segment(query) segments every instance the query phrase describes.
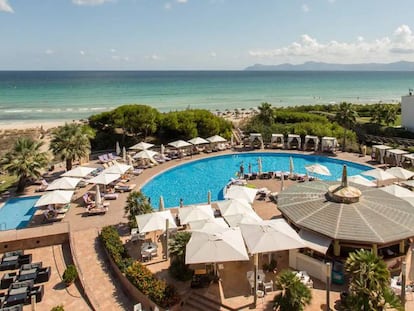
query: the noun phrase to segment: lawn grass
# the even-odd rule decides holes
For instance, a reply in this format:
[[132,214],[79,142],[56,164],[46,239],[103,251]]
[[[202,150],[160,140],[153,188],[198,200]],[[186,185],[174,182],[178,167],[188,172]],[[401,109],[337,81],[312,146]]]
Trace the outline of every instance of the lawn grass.
[[12,175],[0,175],[0,193],[4,192],[5,191],[17,182],[17,177]]
[[[371,122],[371,117],[359,117],[355,120],[359,123],[366,124]],[[401,115],[397,115],[397,117],[395,123],[390,125],[391,126],[401,126]],[[384,122],[382,125],[385,126]]]

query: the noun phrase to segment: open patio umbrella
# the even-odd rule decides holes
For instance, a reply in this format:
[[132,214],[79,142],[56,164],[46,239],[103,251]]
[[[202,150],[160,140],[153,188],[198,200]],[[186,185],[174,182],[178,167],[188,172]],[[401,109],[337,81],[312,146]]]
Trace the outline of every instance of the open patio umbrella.
[[223,218],[219,217],[215,218],[213,218],[196,221],[192,221],[188,223],[192,231],[197,230],[197,231],[201,231],[209,233],[222,232],[228,229],[229,227],[227,223],[225,222]]
[[168,143],[168,145],[173,147],[177,149],[188,147],[193,145],[192,144],[183,140],[178,140],[176,141],[175,141]]
[[81,178],[67,177],[64,177],[57,179],[50,183],[46,189],[47,191],[54,190],[66,190],[75,189],[77,185],[81,180]]
[[255,189],[243,186],[231,185],[227,190],[224,196],[227,199],[245,199],[248,203],[253,203],[257,193],[257,189]]
[[118,155],[120,155],[121,151],[120,145],[118,140],[117,142],[116,140],[116,148],[115,148],[117,156]]
[[414,172],[407,170],[401,167],[393,167],[388,169],[387,168],[386,172],[389,173],[400,180],[407,180],[413,177],[414,176]]
[[129,148],[129,149],[134,150],[146,150],[154,146],[154,144],[143,142],[139,142],[141,143],[138,143],[130,147]]
[[132,157],[135,159],[148,159],[153,160],[153,157],[158,154],[158,152],[146,149],[146,150],[141,151],[137,153]]
[[394,184],[383,187],[381,187],[380,190],[387,192],[394,195],[395,196],[403,199],[406,198],[414,198],[414,192],[411,191],[403,187]]
[[395,179],[397,178],[393,175],[381,169],[373,169],[360,173],[363,175],[372,177],[379,181],[389,180],[391,179]]
[[89,183],[91,183],[98,184],[107,185],[120,178],[121,176],[120,174],[112,173],[109,174],[101,173],[95,177],[86,181]]
[[241,214],[235,214],[224,216],[223,216],[228,224],[232,227],[239,227],[241,223],[242,224],[253,224],[261,222],[263,219],[260,217],[252,210],[253,211]]
[[156,231],[161,230],[166,230],[166,221],[168,218],[169,224],[169,229],[177,228],[174,220],[170,211],[166,210],[167,211],[162,211],[139,215],[136,216],[137,225],[140,233]]
[[234,261],[248,261],[249,259],[241,233],[239,228],[230,228],[225,231],[220,233],[209,233],[198,231],[193,232],[189,241],[187,244],[186,249],[185,264],[207,263],[212,263]]
[[36,201],[35,207],[44,206],[51,204],[65,204],[70,203],[74,192],[73,190],[53,190],[55,191],[50,191],[41,196],[37,202]]
[[121,174],[121,175],[125,173],[129,170],[133,168],[132,166],[126,164],[118,163],[120,162],[115,162],[113,165],[103,170],[101,173],[108,174]]
[[254,212],[251,206],[247,200],[243,199],[239,199],[235,198],[235,199],[226,200],[217,202],[217,206],[219,207],[221,213],[224,218],[229,215],[241,214],[245,214],[249,213]]
[[224,138],[218,135],[213,135],[215,136],[207,137],[209,138],[205,139],[211,143],[217,143],[224,142],[228,141]]
[[180,221],[181,224],[186,224],[192,221],[196,221],[215,218],[214,217],[214,213],[212,208],[211,205],[199,205],[195,206],[191,206],[185,207],[178,209],[178,214]]
[[85,177],[91,173],[92,172],[96,170],[96,168],[82,166],[78,166],[78,167],[72,169],[62,174],[61,177],[77,177],[81,178]]
[[310,173],[313,173],[321,175],[330,176],[331,174],[329,170],[326,166],[317,163],[311,165],[305,166],[306,171]]
[[209,143],[209,141],[203,138],[199,137],[195,137],[188,141],[190,143],[194,145],[207,144]]

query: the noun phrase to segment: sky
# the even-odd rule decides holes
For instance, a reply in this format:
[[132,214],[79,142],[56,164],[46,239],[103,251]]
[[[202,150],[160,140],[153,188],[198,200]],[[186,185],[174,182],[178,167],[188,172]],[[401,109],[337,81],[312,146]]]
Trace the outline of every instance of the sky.
[[278,64],[287,63],[298,64],[308,61],[319,61],[335,63],[361,63],[374,62],[385,63],[403,60],[414,61],[414,25],[412,0],[389,1],[385,0],[159,0],[0,0],[0,70],[239,70],[254,64]]

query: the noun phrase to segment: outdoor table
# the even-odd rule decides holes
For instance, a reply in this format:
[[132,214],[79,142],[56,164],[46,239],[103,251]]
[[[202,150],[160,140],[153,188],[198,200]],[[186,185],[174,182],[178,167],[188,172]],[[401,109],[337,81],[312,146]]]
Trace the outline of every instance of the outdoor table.
[[37,269],[35,268],[28,270],[21,270],[19,274],[18,279],[20,281],[30,280],[34,280],[37,276]]
[[155,251],[156,253],[157,251],[157,245],[154,243],[144,243],[141,248],[141,254],[143,258],[147,258],[151,259],[151,258]]

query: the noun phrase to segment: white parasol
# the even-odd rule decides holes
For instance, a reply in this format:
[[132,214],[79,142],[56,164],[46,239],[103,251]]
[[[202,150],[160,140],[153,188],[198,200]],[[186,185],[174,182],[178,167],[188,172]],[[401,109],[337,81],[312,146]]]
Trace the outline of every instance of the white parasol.
[[305,166],[306,171],[310,173],[313,173],[321,175],[330,176],[331,174],[329,170],[326,166],[317,163],[311,165]]
[[134,150],[146,150],[154,146],[154,144],[144,142],[140,142],[140,143],[134,145],[129,148],[129,149]]
[[46,193],[40,197],[38,201],[36,202],[35,207],[42,206],[44,206],[52,204],[65,204],[70,203],[74,192],[73,190],[55,190]]
[[191,206],[185,207],[178,209],[178,215],[180,219],[180,223],[182,224],[186,224],[192,221],[196,221],[215,218],[214,217],[214,213],[212,208],[211,205],[200,205],[196,206]]
[[92,172],[96,170],[96,168],[82,166],[78,166],[78,167],[72,169],[62,174],[61,177],[77,177],[81,178],[85,177],[91,173]]
[[46,189],[46,190],[50,191],[51,190],[66,190],[75,189],[77,185],[81,180],[81,178],[67,177],[63,177],[53,181],[51,184],[50,183]]
[[146,214],[136,215],[136,219],[139,230],[140,233],[156,231],[161,230],[166,230],[166,220],[169,219],[169,229],[177,228],[176,224],[174,220],[170,211],[166,210],[167,211],[154,212]]
[[253,203],[256,196],[258,190],[244,186],[232,185],[227,190],[224,196],[227,199],[243,199],[250,203]]

